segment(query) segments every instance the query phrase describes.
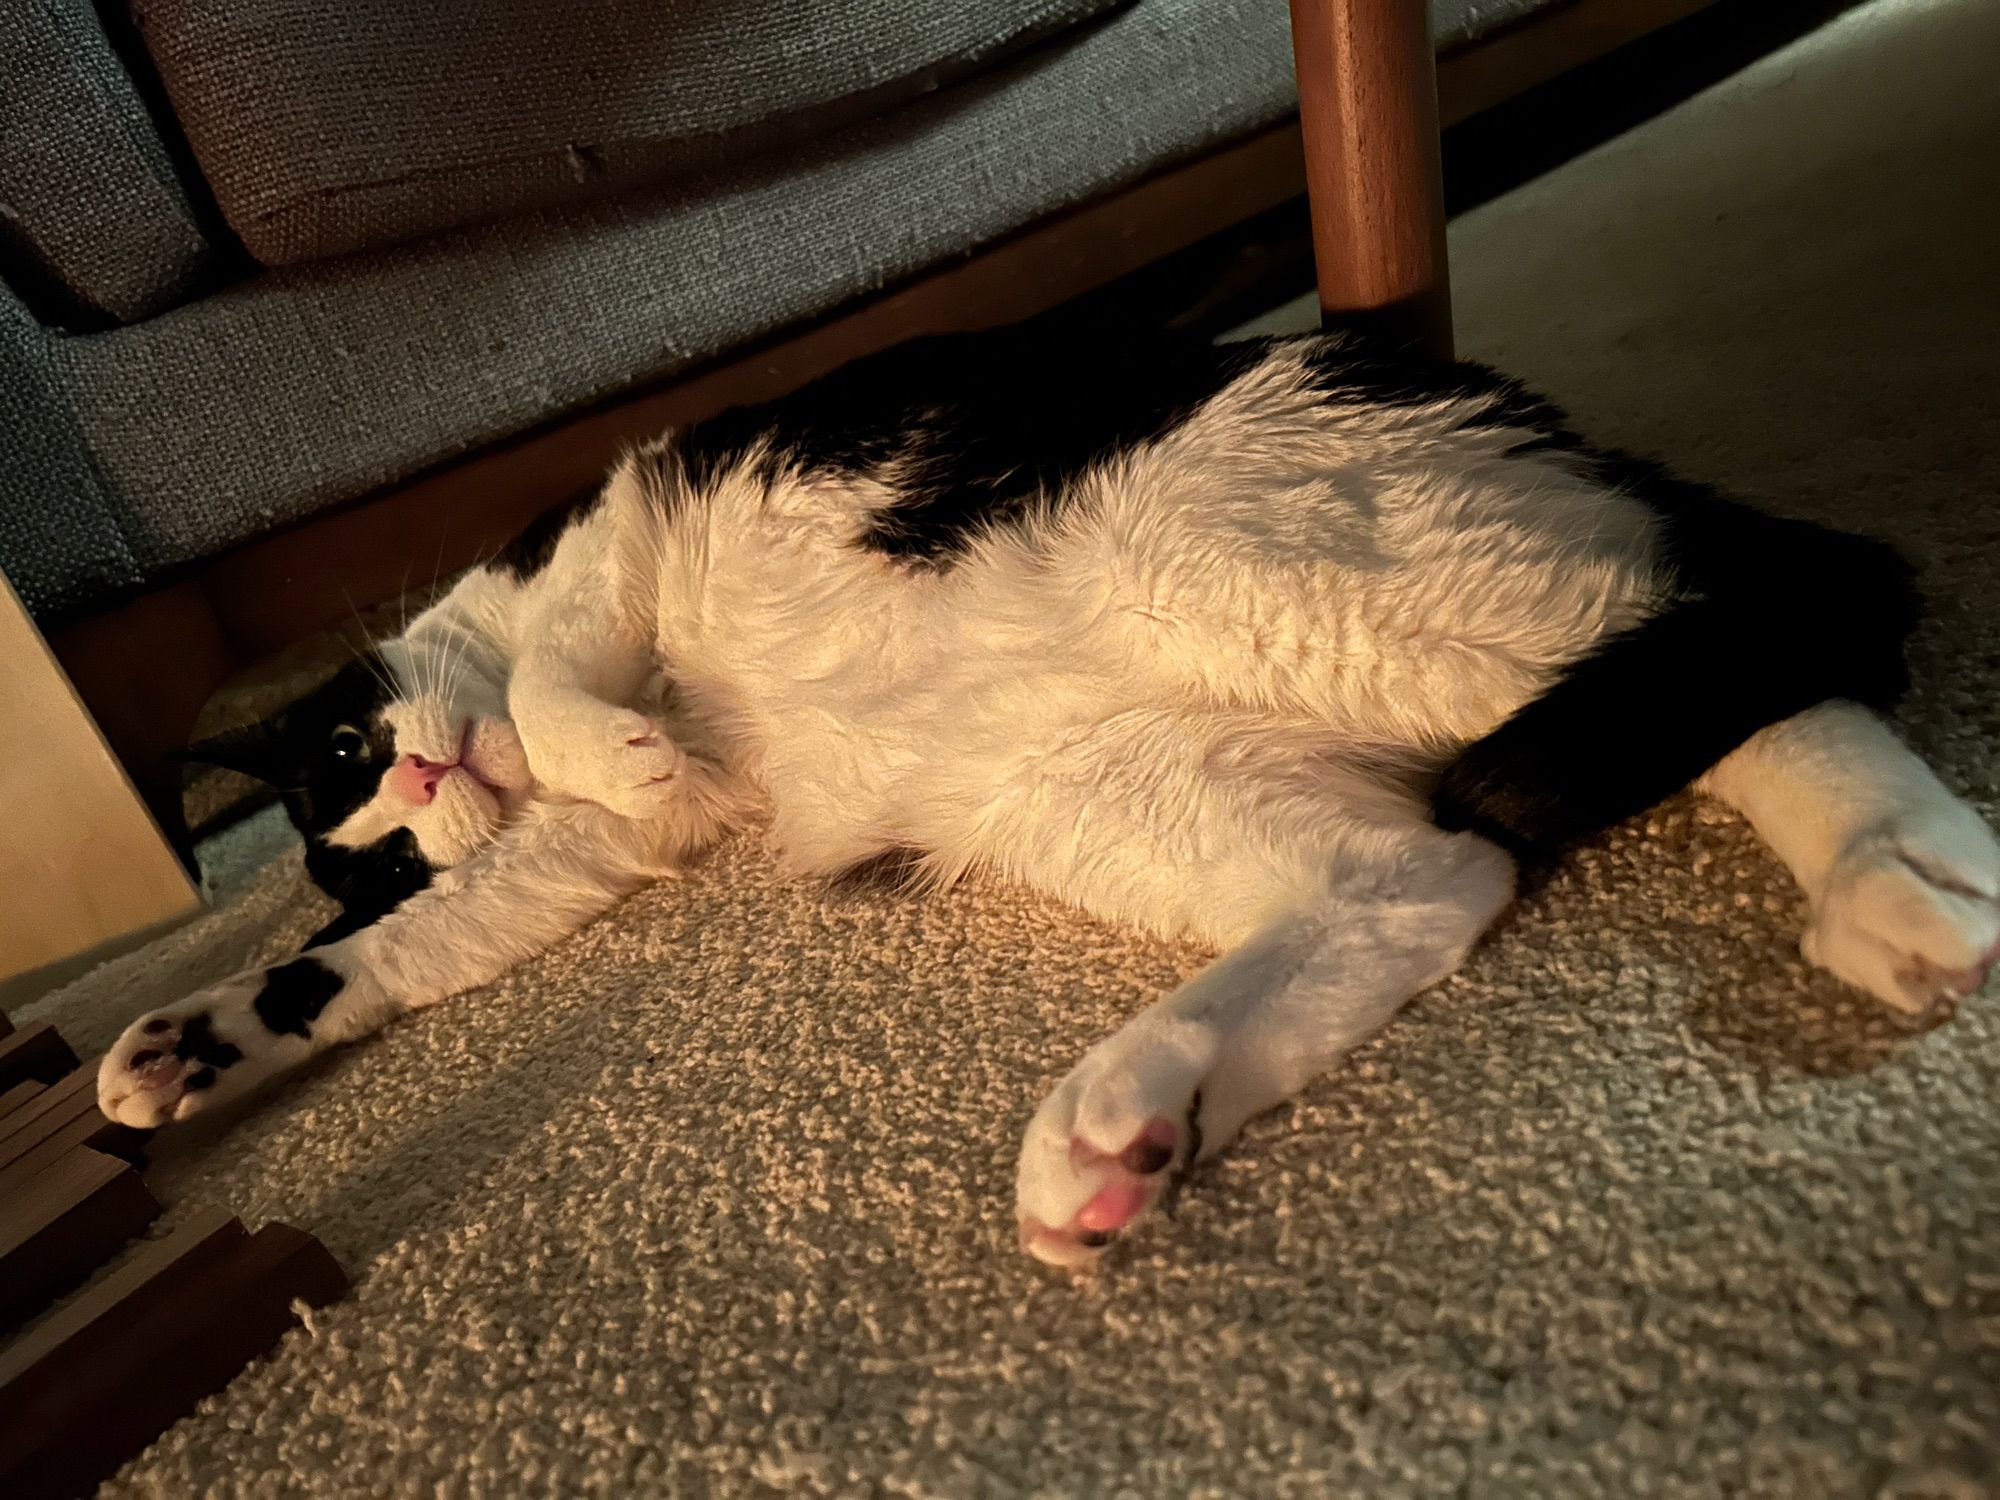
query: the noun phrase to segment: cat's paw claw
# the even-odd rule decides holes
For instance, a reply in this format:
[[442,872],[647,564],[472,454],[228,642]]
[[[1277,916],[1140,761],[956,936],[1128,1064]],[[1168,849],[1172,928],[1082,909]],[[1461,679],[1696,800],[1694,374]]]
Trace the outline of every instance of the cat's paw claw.
[[1802,952],[1811,961],[1909,1015],[1923,1016],[1948,1008],[1980,988],[2000,957],[2000,842],[1970,817],[1934,825],[1896,826],[1860,839],[1841,856],[1820,895],[1812,925],[1802,941]]
[[1024,1138],[1017,1176],[1017,1216],[1023,1249],[1048,1264],[1076,1269],[1090,1265],[1114,1239],[1160,1201],[1177,1172],[1200,1154],[1201,1081],[1214,1064],[1219,1041],[1208,1027],[1143,1018],[1092,1049],[1041,1105]]

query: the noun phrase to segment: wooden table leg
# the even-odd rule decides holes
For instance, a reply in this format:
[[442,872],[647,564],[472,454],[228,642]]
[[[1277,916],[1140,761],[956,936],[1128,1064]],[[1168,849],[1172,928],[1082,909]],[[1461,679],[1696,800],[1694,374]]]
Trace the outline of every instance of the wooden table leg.
[[1452,352],[1451,312],[1440,162],[1435,60],[1426,0],[1289,0],[1320,303],[1328,321],[1371,324],[1396,341],[1446,359]]

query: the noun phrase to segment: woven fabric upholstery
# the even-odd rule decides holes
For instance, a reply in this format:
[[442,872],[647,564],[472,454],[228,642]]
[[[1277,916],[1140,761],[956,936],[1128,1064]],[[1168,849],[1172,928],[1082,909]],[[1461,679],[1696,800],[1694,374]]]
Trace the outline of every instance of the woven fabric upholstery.
[[[135,326],[56,341],[44,401],[76,437],[112,525],[59,539],[0,528],[0,561],[38,614],[89,605],[113,575],[134,585],[536,423],[768,334],[998,238],[1032,220],[1282,118],[1295,104],[1285,8],[1260,0],[1144,0],[1012,63],[792,153],[768,153],[746,170],[441,235],[379,253],[269,273]],[[0,450],[5,465],[44,462],[17,447]],[[32,495],[42,483],[32,475],[9,488]]]
[[52,314],[134,321],[172,303],[201,271],[209,251],[154,126],[99,24],[90,0],[13,0],[0,6],[0,275],[16,286],[54,290]]
[[65,367],[63,342],[51,339],[20,303],[0,292],[0,566],[33,613],[57,602],[85,603],[142,581],[146,571],[121,532],[117,507],[112,506],[77,422],[72,371]]
[[543,0],[355,0],[333,7],[316,0],[152,0],[142,14],[143,33],[182,124],[228,221],[256,257],[273,266],[392,243],[442,229],[713,167],[865,117],[975,71],[1121,0],[838,0],[774,5],[770,0],[594,0],[562,5]]

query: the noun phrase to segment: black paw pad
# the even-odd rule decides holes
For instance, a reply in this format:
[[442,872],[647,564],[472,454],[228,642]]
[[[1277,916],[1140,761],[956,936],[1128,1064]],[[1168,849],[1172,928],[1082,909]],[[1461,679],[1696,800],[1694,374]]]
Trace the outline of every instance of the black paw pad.
[[185,1019],[181,1035],[174,1049],[175,1055],[183,1060],[218,1069],[229,1067],[240,1061],[243,1055],[240,1048],[216,1035],[209,1014],[199,1013]]
[[1173,1148],[1169,1145],[1153,1140],[1140,1140],[1127,1147],[1120,1157],[1120,1163],[1128,1171],[1141,1175],[1150,1175],[1157,1172],[1169,1164],[1173,1156]]

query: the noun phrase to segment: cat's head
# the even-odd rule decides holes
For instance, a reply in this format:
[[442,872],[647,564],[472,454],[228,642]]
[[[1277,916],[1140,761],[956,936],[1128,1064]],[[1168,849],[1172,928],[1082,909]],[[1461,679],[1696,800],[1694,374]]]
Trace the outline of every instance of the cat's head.
[[276,787],[307,845],[307,866],[315,881],[350,910],[386,911],[429,882],[434,872],[459,864],[490,842],[525,803],[534,786],[518,736],[505,715],[505,685],[484,673],[479,662],[449,658],[407,638],[384,643],[338,671],[332,678],[265,720],[196,744],[185,758],[235,769]]

